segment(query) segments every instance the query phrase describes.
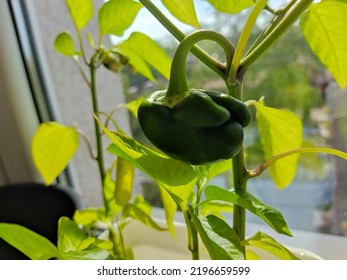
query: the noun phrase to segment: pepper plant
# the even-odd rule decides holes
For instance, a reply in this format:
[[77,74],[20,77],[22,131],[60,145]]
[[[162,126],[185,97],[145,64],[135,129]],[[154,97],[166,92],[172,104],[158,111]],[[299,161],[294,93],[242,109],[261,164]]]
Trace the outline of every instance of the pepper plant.
[[[244,84],[249,68],[293,25],[300,19],[300,26],[311,49],[331,73],[341,89],[347,86],[346,44],[344,16],[347,10],[347,2],[340,0],[324,0],[316,3],[311,0],[292,0],[275,9],[265,0],[222,1],[207,0],[217,11],[233,15],[248,9],[247,20],[235,45],[222,34],[214,31],[201,29],[197,18],[193,0],[182,1],[174,0],[162,2],[171,14],[181,21],[192,26],[198,30],[186,35],[150,0],[112,0],[104,4],[99,11],[100,37],[97,44],[88,36],[90,44],[95,51],[90,61],[86,59],[81,37],[83,29],[92,16],[92,1],[66,0],[77,30],[80,49],[76,50],[71,36],[66,33],[59,34],[55,47],[62,53],[73,58],[77,63],[81,57],[90,68],[90,78],[81,70],[91,90],[94,107],[98,163],[105,204],[103,210],[86,212],[95,216],[93,223],[98,221],[98,214],[102,213],[102,220],[109,216],[118,217],[118,229],[122,229],[128,217],[138,219],[153,227],[160,229],[150,217],[150,207],[141,197],[131,201],[131,184],[125,179],[127,174],[133,175],[133,167],[138,168],[155,180],[159,187],[164,207],[168,229],[174,234],[174,214],[180,209],[184,217],[188,236],[187,250],[191,251],[192,259],[200,259],[201,240],[212,259],[249,259],[258,257],[249,250],[249,246],[260,247],[283,259],[296,259],[297,257],[271,237],[260,232],[251,237],[246,237],[246,211],[250,211],[262,219],[275,231],[281,234],[292,235],[281,212],[259,200],[247,190],[248,180],[254,180],[267,169],[278,188],[286,188],[294,178],[299,155],[305,153],[327,153],[347,159],[347,153],[324,147],[302,147],[302,122],[293,112],[265,106],[266,96],[260,100],[244,100]],[[147,64],[156,68],[161,74],[169,79],[168,89],[159,91],[126,105],[137,117],[143,132],[157,149],[146,146],[122,132],[117,124],[115,130],[107,126],[113,115],[108,114],[104,123],[98,108],[95,83],[95,70],[102,65],[118,72],[123,64],[129,64],[150,79],[154,79]],[[61,237],[73,236],[75,254],[61,249],[68,246],[62,240],[59,248],[49,246],[50,257],[67,258],[98,257],[129,258],[132,254],[116,249],[124,247],[121,230],[118,239],[112,239],[116,233],[109,222],[110,237],[113,242],[111,251],[108,244],[97,239],[87,239],[72,221],[61,219]],[[142,33],[134,33],[125,41],[108,49],[101,44],[103,36],[109,34],[120,36],[130,25],[141,8],[146,9],[180,42],[168,71],[169,60],[160,47]],[[190,51],[224,81],[225,91],[219,92],[208,89],[190,89],[186,77],[186,58]],[[248,168],[243,145],[244,129],[251,121],[257,122],[266,161],[254,170]],[[106,150],[117,156],[115,184],[111,178],[111,169],[104,171],[100,136],[102,130],[112,142]],[[225,53],[225,61],[218,60],[195,44],[203,40],[215,42]],[[232,170],[232,187],[228,189],[208,184],[212,178],[228,170]],[[266,12],[273,17],[256,39],[250,43],[251,34],[259,17]],[[73,154],[76,144],[66,143],[70,150],[69,154],[61,163],[60,170],[53,172],[52,179],[63,169]],[[77,137],[77,128],[59,127],[71,141]],[[233,218],[231,226],[222,214],[232,208]],[[86,215],[76,216],[76,221],[86,225],[91,222]],[[7,232],[19,230],[8,225],[0,225]],[[250,106],[256,108],[256,118],[251,120]],[[8,235],[0,233],[1,237],[11,241]],[[39,254],[31,257],[43,257]],[[35,235],[36,241],[41,239]],[[12,240],[13,245],[19,244]]]

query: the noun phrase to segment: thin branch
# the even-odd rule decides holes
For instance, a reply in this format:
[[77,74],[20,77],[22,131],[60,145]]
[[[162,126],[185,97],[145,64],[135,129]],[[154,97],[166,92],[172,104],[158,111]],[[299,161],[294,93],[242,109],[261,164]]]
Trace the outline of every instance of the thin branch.
[[248,171],[249,178],[257,177],[258,176],[262,174],[270,165],[276,161],[292,155],[306,153],[326,153],[334,155],[342,158],[346,160],[347,160],[347,153],[335,149],[323,147],[301,147],[303,148],[298,148],[290,150],[287,151],[274,156],[270,158],[266,161],[260,166],[254,170],[252,170]]
[[90,89],[91,87],[91,83],[83,69],[81,64],[79,60],[78,61],[78,57],[74,56],[72,57],[74,61],[78,67],[79,70],[83,78],[87,84]]
[[87,136],[81,129],[77,128],[76,129],[76,130],[85,142],[87,145],[88,150],[90,155],[92,159],[96,160],[97,158],[93,151],[92,146]]

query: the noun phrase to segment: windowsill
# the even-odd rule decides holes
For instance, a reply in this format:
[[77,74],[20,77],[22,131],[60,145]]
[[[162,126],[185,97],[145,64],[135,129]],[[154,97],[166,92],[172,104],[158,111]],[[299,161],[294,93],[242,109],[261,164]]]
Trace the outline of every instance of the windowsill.
[[282,244],[288,245],[289,246],[302,248],[313,252],[321,257],[326,260],[347,260],[347,237],[326,234],[314,232],[305,231],[297,230],[291,230],[293,237],[291,237],[275,233],[273,230],[263,225],[258,225],[253,223],[247,224],[248,233],[250,236],[257,232],[257,231],[261,231],[268,234]]
[[[312,252],[318,255],[323,259],[328,260],[347,260],[347,237],[325,234],[321,233],[298,230],[291,230],[293,237],[282,235],[275,232],[270,228],[265,225],[258,224],[254,223],[247,223],[247,236],[252,236],[258,231],[264,232],[272,237],[282,244],[293,247],[301,248]],[[164,213],[162,209],[158,208],[153,208],[152,210],[153,216],[160,219],[164,219]],[[177,213],[175,220],[179,222],[184,222],[183,216]]]

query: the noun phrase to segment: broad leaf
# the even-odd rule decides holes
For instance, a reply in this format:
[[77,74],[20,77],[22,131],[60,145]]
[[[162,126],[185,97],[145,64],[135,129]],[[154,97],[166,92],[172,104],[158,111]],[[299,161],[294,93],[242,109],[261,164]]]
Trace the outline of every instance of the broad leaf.
[[231,170],[232,168],[232,160],[222,160],[224,161],[220,161],[207,165],[206,164],[207,173],[207,177],[208,181],[223,173]]
[[159,186],[165,189],[170,194],[171,198],[162,190],[162,196],[170,230],[173,234],[173,218],[176,208],[172,200],[173,198],[177,204],[187,202],[194,187],[197,180],[197,175],[193,167],[180,161],[169,158],[152,150],[133,139],[123,134],[111,131],[104,127],[100,121],[99,124],[103,130],[113,143],[108,147],[108,151],[130,162],[130,163],[144,172],[157,182]]
[[308,11],[303,14],[301,24],[304,35],[309,45],[313,51],[332,74],[342,90],[347,84],[347,38],[346,34],[347,26],[346,16],[347,6],[347,2],[342,0],[330,0],[328,1],[322,1],[313,4],[309,7]]
[[64,252],[60,254],[62,254],[64,259],[69,260],[104,260],[108,259],[110,255],[108,251],[103,249],[99,247],[95,247],[87,250],[78,251]]
[[58,235],[58,247],[60,251],[62,258],[67,259],[82,259],[80,260],[88,259],[92,260],[103,259],[107,258],[109,254],[105,249],[109,250],[112,249],[112,245],[111,241],[107,240],[101,240],[92,237],[88,237],[84,231],[80,229],[78,225],[67,217],[63,217],[59,220]]
[[[170,187],[165,187],[159,184],[160,188],[161,197],[165,214],[166,220],[168,227],[169,230],[172,236],[175,236],[175,227],[174,225],[175,215],[177,211],[178,205],[180,205],[185,204],[184,197],[187,196],[187,201],[189,197],[189,195],[192,191],[193,185],[190,189],[188,188],[187,188],[182,191],[183,195],[183,199],[179,198],[180,199],[175,199],[179,196],[176,196],[174,192],[176,191],[177,193],[177,187],[172,188]],[[173,188],[173,192],[169,191]],[[184,187],[179,187],[182,188]]]
[[170,12],[173,15],[179,20],[186,24],[190,25],[199,29],[200,27],[196,14],[193,0],[162,0],[162,2]]
[[47,260],[53,258],[58,258],[61,256],[59,252],[57,247],[46,238],[32,231],[25,227],[16,224],[0,223],[0,238],[4,239],[8,243],[22,252],[26,255],[33,260]]
[[169,80],[170,71],[171,59],[161,47],[154,41],[150,38],[144,34],[139,32],[133,32],[129,38],[120,44],[119,49],[120,52],[129,58],[129,63],[134,66],[137,71],[145,76],[151,80],[155,80],[149,69],[147,64],[154,68],[162,75]]
[[271,237],[262,232],[258,232],[252,237],[246,240],[247,245],[257,247],[265,250],[271,253],[281,259],[288,260],[298,260],[298,258],[286,248]]
[[101,35],[110,34],[116,35],[118,36],[122,36],[124,32],[133,22],[138,12],[142,7],[140,3],[130,0],[112,0],[105,3],[100,9],[98,13],[98,17],[100,33]]
[[[115,188],[116,184],[111,175],[111,170],[107,170],[105,174],[103,185],[103,190],[105,198],[106,201],[105,201],[108,208],[112,212],[108,215],[111,217],[104,217],[104,220],[108,220],[106,219],[112,220],[111,215],[115,215],[121,211],[121,207],[120,205],[116,203],[116,194],[115,196],[116,191]],[[125,200],[127,196],[128,198],[128,194],[125,194],[123,198]]]
[[134,165],[133,165],[126,160],[122,158],[118,157],[117,162],[116,176],[115,187],[114,196],[117,204],[123,207],[127,204],[131,197],[133,185],[134,173]]
[[241,245],[237,234],[225,221],[215,216],[211,215],[204,217],[198,217],[192,214],[192,220],[212,260],[243,260],[244,258],[242,251]]
[[91,0],[66,0],[66,3],[68,7],[71,16],[74,22],[77,29],[80,30],[84,28],[92,17],[93,17],[93,1]]
[[106,216],[105,209],[103,208],[88,208],[81,210],[77,210],[75,211],[73,219],[77,223],[81,225],[88,230],[89,230],[94,226],[100,221],[104,221],[106,220]]
[[[146,147],[140,144],[133,139],[121,134],[115,133],[111,139],[115,144],[111,144],[108,148],[108,151],[125,159],[148,175],[159,184],[170,190],[183,200],[187,200],[190,195],[190,191],[188,192],[185,190],[191,190],[195,184],[196,180],[196,174],[193,168],[187,164],[174,159],[166,158],[158,154]],[[122,142],[115,143],[115,142],[120,141]]]
[[223,213],[227,213],[232,212],[234,208],[232,203],[218,200],[206,200],[208,201],[203,201],[205,202],[201,204],[200,213],[201,216],[214,215],[221,218],[222,219],[224,219]]
[[241,190],[229,191],[220,187],[214,186],[207,186],[205,189],[206,198],[206,202],[211,201],[222,201],[231,203],[242,207],[248,210],[262,219],[277,232],[283,234],[287,235],[292,236],[287,225],[283,216],[279,210],[267,205],[253,196],[249,193],[245,191]]
[[125,48],[121,46],[120,47],[118,51],[128,58],[129,60],[129,65],[132,72],[141,74],[141,75],[154,82],[156,81],[156,80],[149,66],[145,60],[142,56],[142,54],[130,48]]
[[196,181],[196,173],[192,166],[177,160],[165,157],[164,155],[160,154],[141,144],[134,139],[127,136],[127,135],[120,133],[111,131],[106,128],[100,123],[104,131],[113,143],[108,147],[108,151],[128,161],[151,177],[157,182],[164,185],[172,187],[186,186],[194,185]]
[[134,202],[127,205],[124,212],[126,216],[131,217],[157,230],[161,230],[163,231],[168,229],[160,226],[152,219],[151,214],[152,207],[151,206],[148,202],[144,200],[144,198],[139,195],[134,199]]
[[210,180],[223,173],[231,170],[232,166],[232,161],[230,160],[222,160],[224,161],[219,161],[211,164],[198,166],[195,167],[199,178],[198,183],[201,187],[207,184]]
[[44,179],[47,185],[51,184],[56,178],[65,168],[74,155],[79,145],[79,134],[75,128],[67,127],[55,122],[48,123],[44,123],[40,125],[33,138],[32,148],[32,152],[34,163]]
[[74,42],[70,34],[66,33],[67,32],[62,32],[56,37],[54,45],[56,51],[66,56],[72,56],[76,54],[75,48],[74,46]]
[[136,99],[128,102],[129,103],[124,104],[124,105],[132,114],[135,118],[137,118],[137,114],[139,106],[143,100],[144,98],[142,97],[140,97]]
[[58,228],[58,249],[64,252],[72,251],[76,251],[77,249],[80,245],[83,240],[87,239],[87,237],[84,231],[74,222],[68,218],[67,217],[63,217],[59,219]]
[[[257,111],[257,120],[262,146],[267,160],[275,155],[276,155],[292,149],[299,148],[302,144],[302,123],[298,116],[292,112],[285,110],[277,109],[265,106],[261,102],[255,103]],[[291,183],[295,176],[299,156],[297,155],[290,156],[275,162],[269,168],[272,179],[279,188],[285,188]]]
[[241,0],[243,1],[235,0],[231,0],[227,1],[223,0],[208,0],[208,1],[214,8],[220,12],[231,13],[231,14],[236,13],[238,13],[247,8],[251,7],[256,2],[253,0]]

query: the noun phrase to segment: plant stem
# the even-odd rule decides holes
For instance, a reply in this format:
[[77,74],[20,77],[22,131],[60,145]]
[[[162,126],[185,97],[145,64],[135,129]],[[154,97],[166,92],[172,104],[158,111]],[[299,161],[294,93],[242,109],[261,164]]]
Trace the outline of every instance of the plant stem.
[[198,233],[194,224],[192,220],[191,215],[194,215],[194,211],[193,207],[189,206],[188,207],[185,211],[182,211],[182,212],[184,216],[187,228],[188,244],[188,249],[191,251],[192,255],[192,260],[199,260],[200,256],[199,255],[199,244]]
[[274,17],[268,25],[263,31],[257,38],[253,43],[251,47],[248,50],[246,54],[246,56],[253,51],[264,38],[266,38],[279,23],[295,3],[298,0],[293,0],[284,7],[278,10]]
[[248,40],[250,36],[257,19],[259,15],[266,5],[267,0],[259,0],[255,5],[249,16],[241,34],[236,47],[234,56],[233,57],[231,67],[229,74],[228,81],[232,83],[234,82],[237,76],[237,71],[239,67],[240,62],[247,44]]
[[[95,117],[94,119],[94,129],[96,144],[97,153],[96,156],[100,177],[101,184],[102,188],[102,195],[106,213],[109,213],[108,205],[103,185],[104,185],[105,172],[103,152],[103,146],[101,136],[100,128]],[[99,54],[95,53],[92,57],[91,61],[89,65],[90,69],[90,81],[91,85],[92,105],[94,114],[98,112],[99,110],[97,95],[96,82],[96,65],[99,58]]]
[[[247,186],[248,172],[245,164],[244,151],[242,147],[240,151],[232,160],[233,185],[235,190],[246,190]],[[240,206],[234,205],[233,216],[233,228],[238,235],[241,243],[245,240],[246,214],[246,209]],[[233,97],[238,98],[236,99],[242,100],[243,82],[242,77],[240,81],[239,79],[236,84],[232,85],[233,89],[230,88],[228,92],[233,93]],[[243,252],[245,256],[245,249],[243,245]]]
[[298,154],[309,153],[326,153],[334,155],[342,158],[346,160],[347,160],[347,153],[345,153],[341,151],[329,148],[323,147],[301,147],[303,148],[298,148],[286,151],[279,154],[273,156],[267,160],[260,166],[254,170],[249,171],[249,178],[251,178],[259,176],[273,163],[283,158],[294,155]]
[[295,22],[301,15],[311,4],[313,0],[294,0],[289,4],[290,8],[285,10],[285,15],[281,16],[279,22],[276,21],[276,25],[272,25],[274,26],[267,36],[255,47],[253,51],[248,54],[241,62],[239,70],[240,75],[243,75],[250,65],[252,65],[266,50],[270,48],[270,46],[280,38],[280,36],[284,34],[288,28],[292,26]]
[[[242,190],[246,190],[247,186],[247,181],[248,177],[247,172],[244,161],[244,152],[242,148],[238,155],[232,159],[233,166],[232,170],[233,174],[233,186],[237,191],[237,189]],[[233,228],[238,235],[241,243],[245,240],[246,209],[240,206],[234,205],[233,216]],[[245,254],[245,251],[242,252]]]
[[[184,33],[173,24],[150,0],[139,0],[154,17],[180,42],[186,37]],[[203,50],[197,46],[193,46],[190,51],[200,60],[220,76],[223,77],[227,74],[227,70],[225,66],[218,61],[214,59],[207,53]]]
[[[226,65],[229,69],[231,62],[231,58],[233,57],[234,51],[233,45],[231,44],[229,40],[219,33],[209,30],[198,30],[185,37],[179,45],[175,53],[172,61],[170,79],[169,84],[166,95],[165,101],[169,103],[170,106],[174,106],[178,99],[182,98],[184,93],[189,89],[188,84],[186,78],[186,62],[189,52],[194,45],[198,42],[204,40],[209,40],[217,43],[221,47],[223,48],[226,58]],[[224,81],[226,78],[224,75],[223,77]]]

